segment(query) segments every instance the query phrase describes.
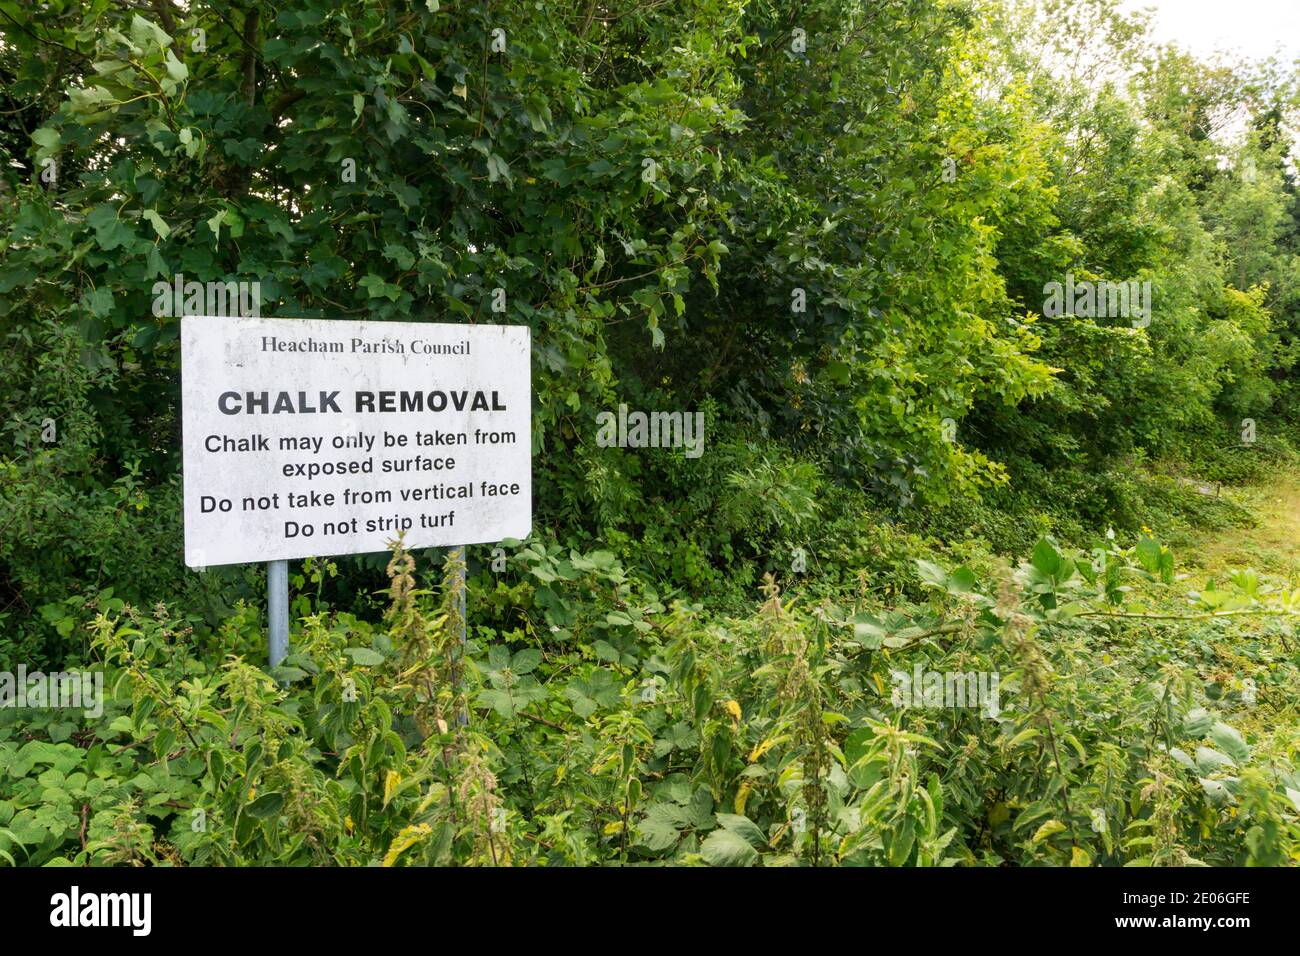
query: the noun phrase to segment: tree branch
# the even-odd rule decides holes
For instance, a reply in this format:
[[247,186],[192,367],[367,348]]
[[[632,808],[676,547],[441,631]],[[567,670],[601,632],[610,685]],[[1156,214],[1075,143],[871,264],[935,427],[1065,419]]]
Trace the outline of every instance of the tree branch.
[[159,18],[164,29],[168,35],[175,38],[176,32],[176,25],[175,20],[171,13],[169,0],[153,0],[153,7]]
[[245,49],[242,64],[242,70],[244,77],[244,98],[249,107],[254,104],[256,96],[256,37],[260,15],[260,9],[255,6],[246,13],[244,20],[243,39]]

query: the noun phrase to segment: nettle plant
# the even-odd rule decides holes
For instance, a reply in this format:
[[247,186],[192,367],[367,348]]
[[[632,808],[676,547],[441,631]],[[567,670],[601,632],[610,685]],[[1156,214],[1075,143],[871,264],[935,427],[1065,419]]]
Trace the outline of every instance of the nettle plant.
[[391,607],[381,628],[340,613],[302,616],[293,654],[270,674],[233,654],[218,666],[194,655],[189,632],[162,604],[148,614],[110,599],[88,627],[113,693],[102,718],[58,744],[38,739],[48,722],[39,712],[32,720],[12,720],[0,748],[0,774],[6,779],[0,806],[0,850],[7,861],[28,864],[291,863],[394,864],[419,847],[425,861],[505,862],[510,855],[496,853],[490,827],[494,805],[489,743],[465,726],[454,567],[436,603],[425,607],[425,593],[414,586],[411,557],[399,547],[390,565]]
[[[506,571],[470,616],[483,620],[463,642],[458,568],[450,561],[426,588],[400,543],[389,560],[389,611],[377,625],[325,608],[307,594],[288,658],[270,673],[234,654],[217,664],[195,653],[189,624],[160,604],[147,613],[108,597],[88,627],[111,693],[100,719],[79,724],[47,711],[5,711],[0,728],[0,855],[13,864],[627,864],[746,865],[1277,864],[1300,859],[1300,787],[1293,740],[1256,709],[1288,714],[1298,678],[1293,652],[1261,631],[1252,640],[1221,640],[1241,620],[1290,622],[1300,610],[1300,597],[1244,571],[1175,600],[1173,555],[1153,539],[1077,553],[1043,539],[1025,563],[982,573],[916,561],[929,601],[883,610],[862,597],[850,607],[785,594],[770,576],[756,614],[720,618],[643,586],[607,551],[585,553],[549,541],[511,542]],[[1001,707],[899,705],[890,689],[894,671],[1000,674]],[[1227,645],[1237,649],[1234,679],[1222,666]],[[230,628],[257,627],[240,613]],[[302,582],[328,569],[313,563]]]
[[[1126,551],[1109,543],[1088,553],[1063,551],[1041,539],[1030,560],[986,593],[964,567],[950,573],[921,561],[921,574],[942,598],[942,607],[963,613],[961,622],[922,619],[932,634],[969,635],[942,650],[938,666],[992,666],[1002,669],[1003,713],[992,721],[920,717],[918,724],[932,731],[942,727],[950,745],[941,776],[982,844],[967,846],[987,859],[1036,859],[1082,866],[1092,862],[1144,864],[1263,864],[1294,856],[1300,848],[1296,814],[1300,807],[1294,741],[1264,739],[1253,749],[1238,729],[1221,718],[1226,700],[1217,682],[1204,680],[1184,643],[1189,625],[1230,623],[1234,618],[1294,618],[1300,611],[1300,593],[1266,587],[1252,571],[1236,572],[1223,584],[1187,594],[1184,608],[1154,602],[1175,579],[1173,555],[1149,537]],[[1295,661],[1273,651],[1261,672],[1284,663],[1294,683]]]
[[[919,573],[936,594],[932,606],[883,613],[823,605],[801,613],[769,583],[769,598],[756,618],[724,627],[686,627],[668,651],[689,708],[664,716],[674,739],[695,743],[695,774],[683,769],[649,788],[650,802],[638,823],[639,848],[657,858],[714,863],[925,865],[968,863],[1275,864],[1300,852],[1294,740],[1262,740],[1252,747],[1238,729],[1219,717],[1194,669],[1170,655],[1157,681],[1141,681],[1149,660],[1139,650],[1154,631],[1163,647],[1177,647],[1170,625],[1245,616],[1295,616],[1297,594],[1265,589],[1251,573],[1234,574],[1227,586],[1193,593],[1185,610],[1154,609],[1133,596],[1173,581],[1173,555],[1149,538],[1128,551],[1106,545],[1089,554],[1064,552],[1045,539],[1029,561],[983,588],[968,567],[949,572],[929,562],[918,561]],[[933,671],[1000,671],[1007,701],[995,717],[971,708],[900,710],[889,701],[889,671],[920,656]]]

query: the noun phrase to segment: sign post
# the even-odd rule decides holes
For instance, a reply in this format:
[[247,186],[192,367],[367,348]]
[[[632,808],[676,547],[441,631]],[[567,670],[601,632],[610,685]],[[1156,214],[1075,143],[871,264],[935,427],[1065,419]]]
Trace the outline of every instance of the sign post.
[[268,570],[269,659],[275,667],[288,653],[288,560],[314,556],[382,552],[402,532],[407,548],[447,547],[456,563],[461,640],[465,640],[465,545],[526,537],[531,529],[531,402],[529,329],[516,326],[188,316],[182,319],[183,462],[186,564],[192,567],[266,561]]
[[276,560],[267,563],[269,625],[268,656],[271,667],[278,666],[287,654],[288,644],[288,560]]

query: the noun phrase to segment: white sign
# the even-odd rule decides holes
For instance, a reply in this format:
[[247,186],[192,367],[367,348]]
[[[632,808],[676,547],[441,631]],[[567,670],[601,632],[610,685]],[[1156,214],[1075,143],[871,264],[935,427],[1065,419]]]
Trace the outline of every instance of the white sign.
[[531,529],[531,406],[529,329],[507,326],[191,316],[182,319],[183,459],[186,564],[190,567],[381,551],[403,530],[409,548],[479,543],[526,537]]

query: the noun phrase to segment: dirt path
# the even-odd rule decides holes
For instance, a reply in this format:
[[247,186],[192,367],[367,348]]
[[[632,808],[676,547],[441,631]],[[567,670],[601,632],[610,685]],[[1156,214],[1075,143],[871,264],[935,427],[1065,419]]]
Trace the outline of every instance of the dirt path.
[[1300,578],[1300,474],[1283,472],[1266,482],[1234,490],[1231,495],[1258,515],[1258,523],[1255,527],[1209,532],[1196,538],[1185,556],[1187,562],[1214,573],[1229,569],[1250,567],[1289,578]]

